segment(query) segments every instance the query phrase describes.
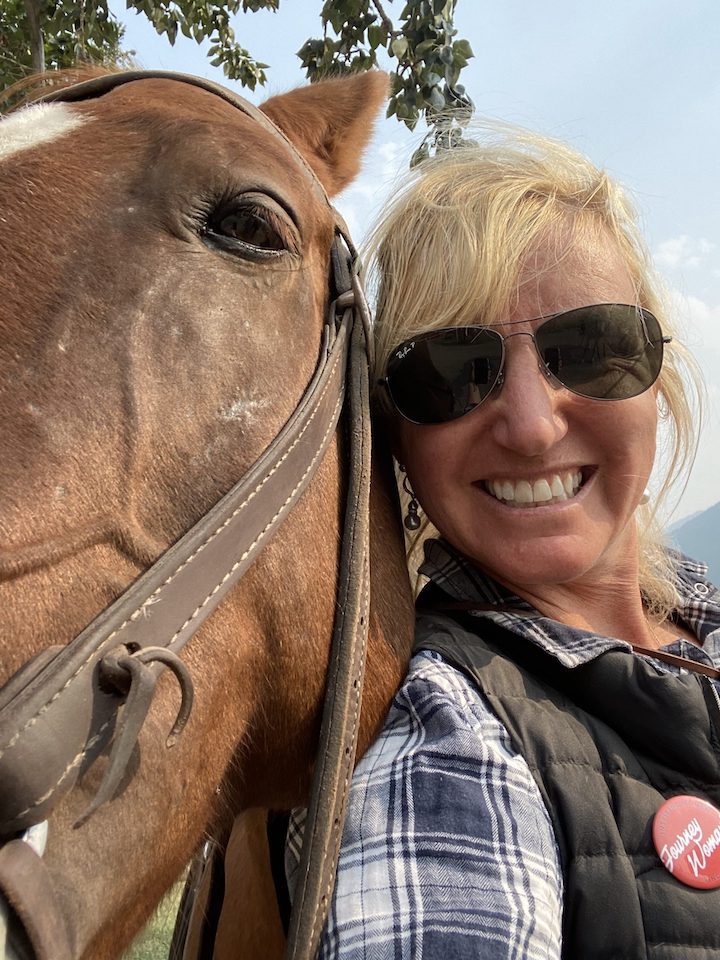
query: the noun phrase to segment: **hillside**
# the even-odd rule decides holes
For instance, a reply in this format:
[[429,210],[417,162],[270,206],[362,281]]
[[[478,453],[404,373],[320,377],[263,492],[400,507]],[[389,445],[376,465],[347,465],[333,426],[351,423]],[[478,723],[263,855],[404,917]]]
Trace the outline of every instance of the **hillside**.
[[694,559],[701,560],[709,565],[709,578],[716,584],[720,585],[720,502],[705,510],[692,516],[683,522],[671,528],[669,532],[670,539],[675,542],[683,552]]

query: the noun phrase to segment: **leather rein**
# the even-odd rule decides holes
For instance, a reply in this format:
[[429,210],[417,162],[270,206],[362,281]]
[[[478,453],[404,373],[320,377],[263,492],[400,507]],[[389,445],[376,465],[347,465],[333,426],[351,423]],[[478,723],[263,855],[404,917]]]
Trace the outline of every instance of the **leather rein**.
[[[178,653],[243,575],[308,486],[327,449],[345,408],[349,441],[347,491],[336,609],[322,722],[304,842],[286,952],[286,960],[310,960],[315,956],[335,876],[348,789],[355,758],[368,626],[370,437],[368,367],[372,346],[369,312],[358,276],[356,253],[340,215],[331,207],[335,222],[330,300],[317,367],[293,414],[275,439],[240,481],[139,579],[66,646],[48,649],[23,666],[0,690],[0,899],[7,898],[6,923],[20,928],[21,954],[33,960],[72,960],[70,944],[43,861],[26,840],[99,755],[110,749],[107,770],[95,798],[76,824],[81,826],[99,806],[112,798],[124,777],[161,674],[169,669],[179,681],[183,701],[166,745],[171,748],[188,720],[192,706],[193,680]],[[211,81],[164,71],[135,71],[101,77],[47,94],[42,100],[71,102],[97,97],[125,83],[148,78],[170,79],[206,89],[235,106],[289,146],[328,205],[327,195],[307,163],[270,119],[248,102]],[[4,922],[0,915],[0,951]]]

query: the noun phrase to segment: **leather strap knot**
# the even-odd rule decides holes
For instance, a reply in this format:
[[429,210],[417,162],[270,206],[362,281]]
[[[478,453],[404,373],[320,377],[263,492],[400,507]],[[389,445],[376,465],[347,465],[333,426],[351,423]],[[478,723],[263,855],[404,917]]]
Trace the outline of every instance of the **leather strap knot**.
[[131,652],[124,644],[104,656],[98,664],[100,685],[127,698],[116,728],[107,769],[93,801],[73,826],[80,827],[104,803],[111,799],[119,786],[136,745],[141,730],[153,700],[158,680],[164,667],[169,668],[178,681],[181,692],[181,703],[175,720],[166,741],[168,749],[176,743],[189,718],[192,707],[194,692],[191,675],[182,660],[171,650],[157,646],[141,648]]

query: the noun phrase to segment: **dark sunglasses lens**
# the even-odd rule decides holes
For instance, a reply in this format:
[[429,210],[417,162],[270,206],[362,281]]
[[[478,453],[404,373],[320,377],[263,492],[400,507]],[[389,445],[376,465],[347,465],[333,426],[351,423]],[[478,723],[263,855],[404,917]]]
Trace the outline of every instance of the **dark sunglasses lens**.
[[663,351],[662,334],[657,320],[650,312],[629,305],[615,304],[600,304],[569,311],[548,320],[536,330],[536,341],[541,355],[549,370],[562,384],[575,393],[589,398],[615,400],[635,397],[647,390],[657,379],[662,365]]
[[387,386],[393,402],[400,413],[411,421],[422,424],[442,423],[461,417],[482,402],[495,386],[502,365],[503,349],[502,340],[497,333],[482,328],[452,328],[423,335],[404,344],[393,352],[387,366]]

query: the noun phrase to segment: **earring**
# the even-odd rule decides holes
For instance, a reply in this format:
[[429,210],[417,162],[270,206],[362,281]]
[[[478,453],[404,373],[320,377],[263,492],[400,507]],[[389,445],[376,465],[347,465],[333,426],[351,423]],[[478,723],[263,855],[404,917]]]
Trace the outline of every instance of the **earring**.
[[646,488],[639,501],[640,505],[646,505],[650,500],[650,492],[648,488]]
[[415,531],[420,527],[421,523],[419,515],[419,504],[410,486],[409,481],[404,466],[398,466],[403,476],[403,481],[402,483],[403,489],[408,495],[410,499],[407,507],[406,514],[403,521],[406,528],[410,531]]

